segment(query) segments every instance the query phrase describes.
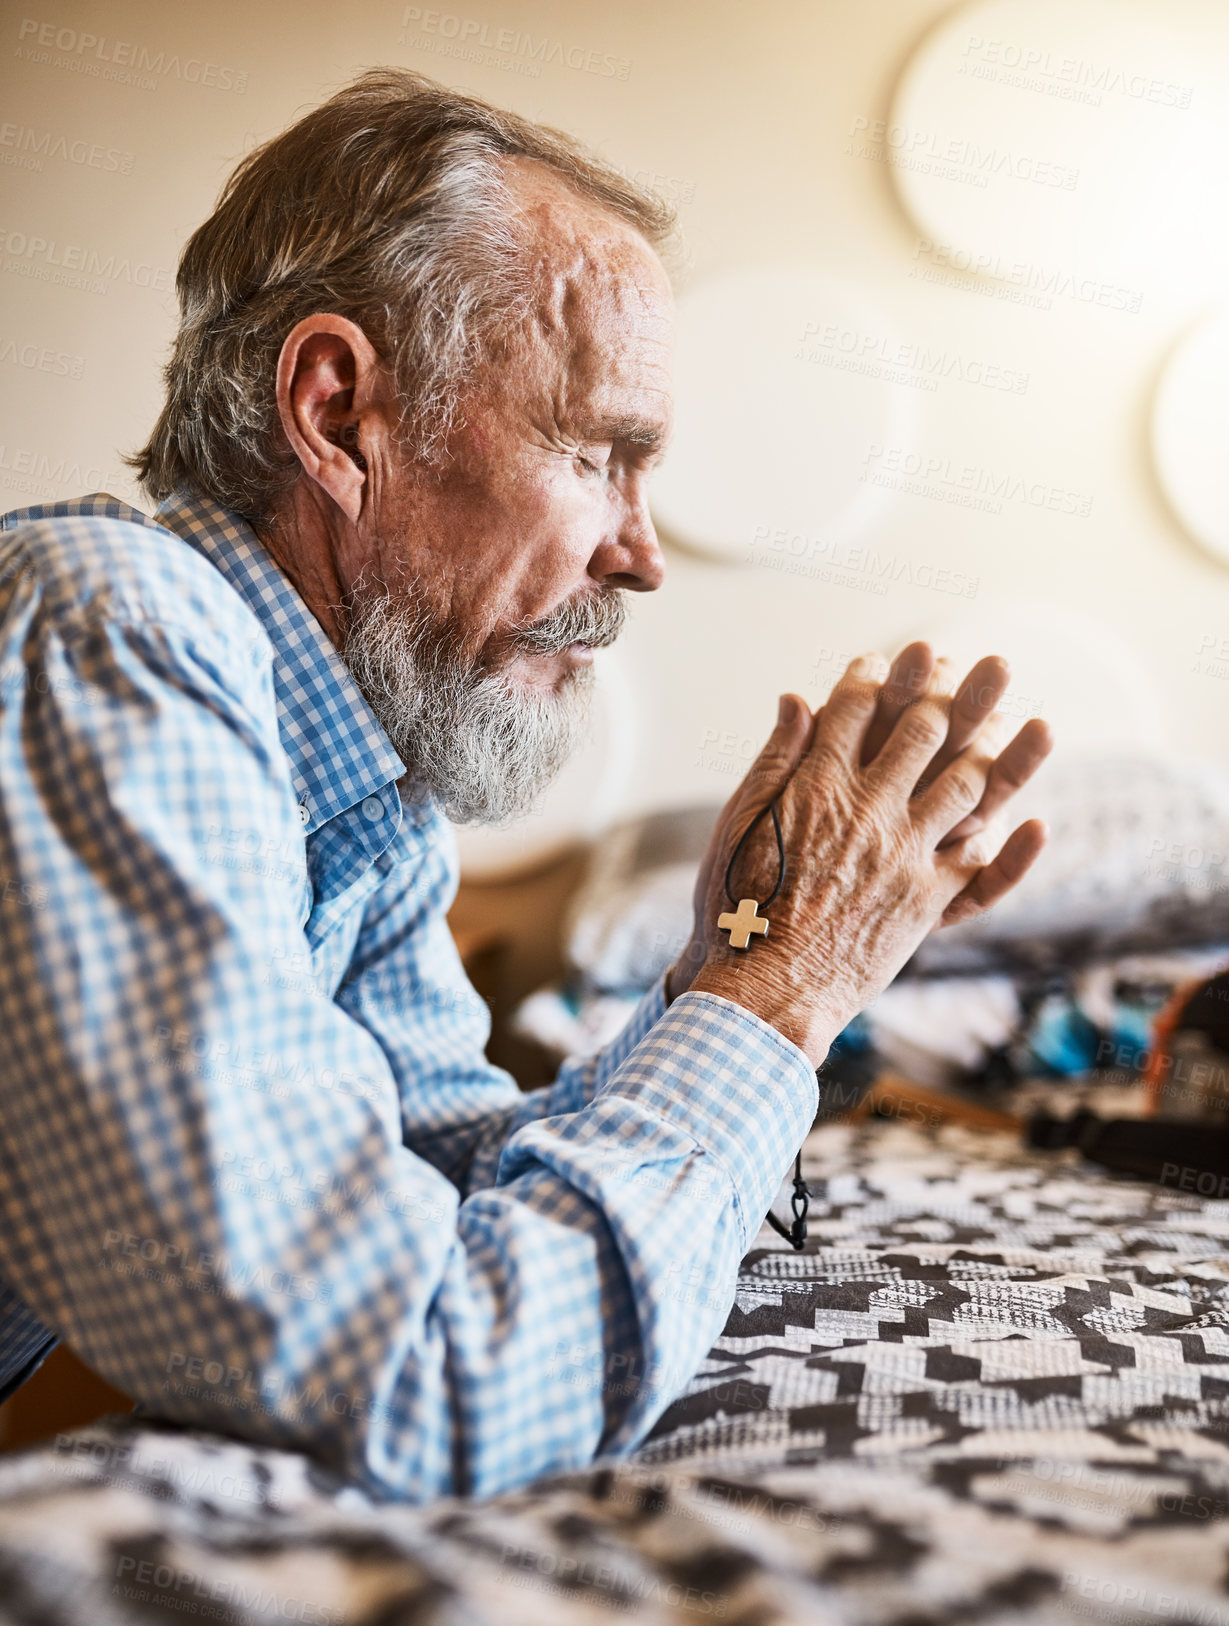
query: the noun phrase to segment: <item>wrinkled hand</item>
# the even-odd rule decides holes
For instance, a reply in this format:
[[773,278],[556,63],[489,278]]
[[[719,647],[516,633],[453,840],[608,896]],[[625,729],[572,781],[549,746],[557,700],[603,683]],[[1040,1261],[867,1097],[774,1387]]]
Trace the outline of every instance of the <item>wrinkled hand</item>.
[[[1039,820],[1027,821],[1003,841],[1001,813],[1051,749],[1048,725],[1031,719],[1001,752],[1002,720],[995,710],[1007,686],[1007,664],[995,656],[980,661],[954,693],[951,667],[915,643],[888,665],[877,655],[855,660],[814,718],[799,696],[784,695],[777,727],[719,820],[696,883],[694,936],[667,979],[669,998],[690,987],[723,995],[750,1009],[799,1045],[817,1066],[845,1024],[888,984],[931,928],[987,910],[1020,880],[1042,849],[1046,832]],[[715,921],[728,907],[724,876],[734,846],[754,815],[779,794],[787,864],[786,884],[768,912],[772,929],[744,951],[733,949]],[[777,856],[770,821],[763,819],[735,868],[733,895],[765,898],[776,882]]]

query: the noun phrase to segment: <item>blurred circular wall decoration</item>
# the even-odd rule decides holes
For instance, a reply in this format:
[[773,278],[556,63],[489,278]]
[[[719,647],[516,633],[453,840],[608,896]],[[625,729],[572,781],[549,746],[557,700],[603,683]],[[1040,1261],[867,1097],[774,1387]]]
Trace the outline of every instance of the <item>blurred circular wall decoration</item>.
[[784,545],[813,554],[854,535],[882,502],[883,493],[867,479],[873,449],[900,443],[910,424],[910,392],[897,382],[909,360],[884,317],[858,291],[834,276],[810,267],[762,266],[735,270],[710,278],[679,297],[674,440],[650,487],[653,513],[664,538],[726,563],[752,563],[758,546]]
[[572,844],[588,841],[616,820],[623,809],[634,761],[638,727],[635,691],[620,652],[610,648],[595,652],[592,718],[587,738],[567,762],[532,813],[505,827],[463,826],[456,829],[460,868],[465,879],[494,879],[527,872],[560,856]]
[[1222,562],[1229,565],[1229,308],[1222,308],[1202,320],[1178,342],[1163,369],[1153,402],[1151,436],[1156,472],[1170,507],[1188,534]]
[[918,257],[942,269],[979,273],[1014,282],[1024,298],[1138,311],[1148,290],[1205,297],[1229,264],[1229,211],[1208,205],[1222,183],[1229,152],[1229,111],[1212,52],[1199,51],[1199,30],[1182,26],[1182,12],[1133,0],[985,0],[956,8],[928,34],[905,66],[887,116],[855,118],[849,139],[856,156],[889,165],[899,197],[920,235]]

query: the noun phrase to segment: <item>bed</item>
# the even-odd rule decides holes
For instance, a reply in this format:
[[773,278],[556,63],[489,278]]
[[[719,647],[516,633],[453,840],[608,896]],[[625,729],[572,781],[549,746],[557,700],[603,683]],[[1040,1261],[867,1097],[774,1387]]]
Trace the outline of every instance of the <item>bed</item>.
[[[765,1226],[742,1268],[735,1310],[704,1366],[632,1460],[603,1463],[485,1503],[443,1502],[424,1510],[374,1505],[295,1455],[113,1418],[0,1460],[0,1620],[31,1626],[95,1626],[201,1617],[237,1625],[277,1620],[354,1625],[693,1621],[921,1626],[926,1622],[1229,1621],[1229,1202],[1114,1177],[1067,1153],[1027,1152],[1016,1134],[938,1122],[916,1112],[817,1126],[805,1146],[805,1169],[816,1196],[808,1245],[797,1255]],[[1071,1108],[1072,1086],[1051,1084],[1037,1094]]]
[[[1028,1151],[1017,1123],[982,1110],[980,1128],[926,1107],[940,1092],[969,1087],[1021,1117],[1041,1107],[1059,1118],[1090,1102],[1134,1114],[1144,1110],[1136,1069],[1157,1014],[1175,986],[1229,963],[1229,885],[1189,856],[1229,852],[1229,778],[1220,770],[1163,760],[1090,760],[1073,764],[1046,792],[1052,846],[1031,881],[990,917],[929,940],[904,974],[846,1035],[824,1071],[820,1119],[803,1149],[814,1198],[807,1247],[796,1254],[765,1225],[742,1265],[735,1306],[716,1347],[637,1452],[482,1503],[449,1500],[424,1509],[377,1505],[296,1455],[116,1416],[0,1458],[0,1621],[28,1626],[125,1626],[199,1617],[238,1626],[289,1619],[313,1626],[538,1626],[619,1620],[642,1626],[710,1617],[742,1626],[1180,1621],[1229,1626],[1229,1200],[1113,1176],[1069,1151]],[[564,976],[523,1002],[520,1027],[546,1060],[600,1045],[686,938],[694,873],[716,810],[707,806],[633,820],[601,841],[571,909]],[[584,1384],[589,1374],[560,1367],[542,1380]],[[870,1087],[878,1116],[847,1119]],[[884,1083],[893,1068],[914,1087]]]

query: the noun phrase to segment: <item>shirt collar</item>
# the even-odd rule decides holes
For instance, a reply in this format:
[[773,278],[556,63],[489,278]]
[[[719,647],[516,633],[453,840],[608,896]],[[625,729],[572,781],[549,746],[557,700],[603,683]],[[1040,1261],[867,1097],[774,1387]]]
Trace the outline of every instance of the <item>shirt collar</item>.
[[156,521],[196,549],[216,567],[259,618],[275,649],[274,679],[280,735],[290,761],[296,794],[307,811],[305,830],[310,834],[331,818],[405,775],[407,770],[322,627],[245,520],[207,498],[180,491],[163,502],[156,511]]

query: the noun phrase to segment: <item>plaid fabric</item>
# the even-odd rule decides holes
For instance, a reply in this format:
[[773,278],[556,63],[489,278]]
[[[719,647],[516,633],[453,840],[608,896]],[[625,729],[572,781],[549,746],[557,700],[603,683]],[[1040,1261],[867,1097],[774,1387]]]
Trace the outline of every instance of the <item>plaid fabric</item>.
[[659,984],[611,1047],[530,1096],[483,1059],[488,1013],[466,981],[443,917],[457,885],[454,842],[434,805],[402,805],[403,765],[304,603],[241,519],[198,500],[175,499],[152,521],[106,496],[9,514],[0,551],[0,1007],[0,1384],[61,1338],[150,1414],[305,1450],[381,1496],[487,1493],[635,1445],[700,1363],[732,1304],[738,1262],[815,1110],[815,1076],[799,1051],[742,1009],[711,996],[685,995],[666,1013]]

